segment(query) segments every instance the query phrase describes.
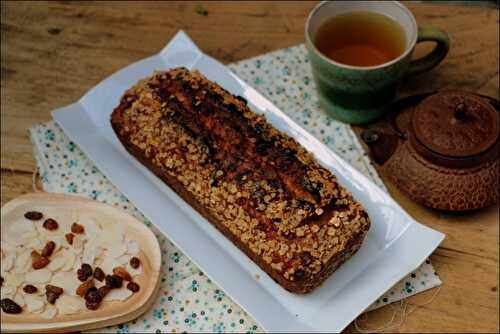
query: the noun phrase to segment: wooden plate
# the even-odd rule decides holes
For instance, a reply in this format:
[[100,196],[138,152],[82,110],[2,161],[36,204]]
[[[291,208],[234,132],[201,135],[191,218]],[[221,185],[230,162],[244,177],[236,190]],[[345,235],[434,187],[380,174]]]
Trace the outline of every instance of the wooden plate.
[[42,319],[39,314],[28,313],[25,309],[21,314],[7,314],[2,311],[1,316],[1,331],[14,333],[39,332],[52,332],[50,333],[88,330],[122,323],[136,318],[147,310],[152,303],[159,286],[159,279],[161,260],[161,251],[155,235],[140,221],[128,214],[111,206],[76,196],[48,193],[31,193],[19,197],[5,204],[1,209],[1,230],[4,231],[7,226],[23,216],[25,212],[35,210],[43,212],[49,210],[54,211],[93,214],[102,226],[109,224],[123,224],[125,235],[131,236],[141,246],[139,255],[143,268],[143,272],[133,280],[140,285],[140,290],[124,301],[103,302],[96,311],[86,310],[80,313],[71,315],[57,315],[51,319]]

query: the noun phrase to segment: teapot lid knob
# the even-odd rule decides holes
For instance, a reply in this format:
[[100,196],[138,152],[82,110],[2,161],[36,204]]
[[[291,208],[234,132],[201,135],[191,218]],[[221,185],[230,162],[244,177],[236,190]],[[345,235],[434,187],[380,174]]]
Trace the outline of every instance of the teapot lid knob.
[[464,102],[461,102],[456,105],[454,113],[454,117],[458,120],[464,120],[466,117],[467,108]]

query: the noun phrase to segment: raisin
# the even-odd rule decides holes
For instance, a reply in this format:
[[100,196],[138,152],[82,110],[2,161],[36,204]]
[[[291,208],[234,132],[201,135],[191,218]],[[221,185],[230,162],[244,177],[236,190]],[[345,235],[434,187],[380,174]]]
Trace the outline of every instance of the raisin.
[[82,269],[81,268],[77,270],[77,276],[78,280],[82,281],[80,282],[85,282],[88,278],[88,276],[86,272]]
[[96,267],[94,270],[93,277],[102,282],[103,281],[105,277],[105,273],[103,271],[100,267]]
[[129,282],[126,287],[127,287],[127,289],[135,293],[139,291],[140,288],[138,284],[134,282]]
[[6,313],[13,314],[17,314],[22,312],[22,308],[16,303],[12,300],[8,298],[4,298],[6,299],[1,299],[0,303],[1,305],[1,309]]
[[304,270],[300,269],[297,269],[294,273],[294,277],[299,280],[303,279],[304,278],[306,274]]
[[98,289],[94,287],[90,287],[84,297],[87,302],[92,303],[100,303],[102,300],[101,294],[100,294]]
[[85,273],[88,277],[92,276],[93,272],[92,268],[89,264],[85,263],[84,262],[81,266],[81,268]]
[[23,291],[28,294],[32,294],[38,291],[37,287],[34,286],[30,284],[23,286]]
[[52,304],[56,304],[55,303],[59,296],[55,294],[50,292],[46,292],[46,295],[48,303]]
[[80,285],[77,289],[76,292],[77,295],[83,298],[86,295],[90,288],[94,287],[94,283],[93,279],[90,279],[81,284]]
[[54,304],[59,297],[64,291],[62,288],[52,285],[46,285],[46,294],[47,300],[50,304]]
[[47,242],[41,253],[42,256],[46,257],[50,257],[52,254],[56,246],[55,242],[51,241]]
[[81,225],[77,223],[73,223],[71,226],[71,231],[76,234],[80,234],[84,233],[84,226]]
[[43,218],[43,214],[41,212],[33,211],[29,211],[24,214],[24,217],[30,220],[34,220],[37,221],[42,219]]
[[313,258],[310,252],[306,251],[304,251],[298,254],[300,260],[303,265],[307,265],[311,263],[313,260]]
[[49,219],[45,220],[42,226],[46,229],[49,230],[54,230],[58,229],[58,224],[54,219],[50,218],[47,218]]
[[87,308],[87,309],[92,310],[97,310],[100,304],[101,303],[90,302],[86,301],[85,304]]
[[123,283],[123,281],[122,277],[119,276],[114,274],[115,275],[106,275],[105,279],[106,285],[107,286],[112,289],[115,288],[121,288]]
[[136,257],[132,257],[130,260],[130,266],[135,269],[136,269],[140,266],[141,262],[139,258]]
[[63,288],[56,286],[48,284],[47,284],[45,288],[46,288],[46,291],[49,291],[54,293],[58,295],[59,295],[63,294],[64,290]]
[[32,268],[36,270],[41,269],[47,266],[50,262],[50,261],[47,257],[41,256],[37,251],[33,251],[31,252],[32,262]]
[[121,277],[123,280],[127,281],[131,281],[132,279],[131,275],[127,272],[125,268],[121,266],[117,267],[116,266],[113,270],[113,274],[114,274]]
[[73,244],[74,234],[70,233],[66,233],[68,234],[65,234],[66,241],[71,245]]
[[100,296],[101,294],[101,298],[104,299],[104,297],[108,294],[111,289],[110,287],[106,286],[102,286],[98,289]]

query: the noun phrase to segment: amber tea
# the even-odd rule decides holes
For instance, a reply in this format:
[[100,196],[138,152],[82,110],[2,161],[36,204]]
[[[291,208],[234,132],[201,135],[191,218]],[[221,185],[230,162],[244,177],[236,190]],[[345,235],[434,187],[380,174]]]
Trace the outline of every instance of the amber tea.
[[349,65],[358,66],[376,66],[390,61],[398,57],[404,52],[407,42],[405,32],[399,23],[387,16],[373,12],[365,12],[359,11],[339,15],[331,18],[318,29],[315,40],[315,44],[319,51],[331,59],[337,62]]

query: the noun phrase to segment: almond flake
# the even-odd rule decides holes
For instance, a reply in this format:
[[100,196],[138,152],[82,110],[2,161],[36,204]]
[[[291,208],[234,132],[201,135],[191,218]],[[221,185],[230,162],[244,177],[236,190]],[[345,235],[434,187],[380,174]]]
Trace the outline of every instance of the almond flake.
[[15,253],[13,252],[9,252],[2,258],[0,264],[2,274],[3,273],[10,271],[14,265],[15,259]]
[[17,256],[14,263],[14,267],[10,270],[14,273],[26,273],[31,267],[31,253],[29,249],[23,249],[21,253]]
[[106,256],[100,266],[103,271],[107,274],[111,274],[114,268],[120,266],[121,264],[114,258],[107,256]]
[[55,273],[51,280],[50,284],[62,288],[63,288],[65,294],[76,296],[76,290],[80,284],[81,282],[78,281],[75,273],[71,271],[69,272],[59,272]]
[[85,310],[85,302],[83,298],[62,294],[56,301],[56,306],[59,314],[64,315],[68,315],[77,313],[81,311]]
[[5,283],[1,286],[0,291],[0,297],[1,299],[8,298],[12,298],[14,295],[16,291],[16,287],[10,285],[6,285]]
[[13,300],[20,306],[23,307],[25,304],[25,299],[24,299],[22,294],[19,292],[17,292],[14,296]]
[[127,249],[125,244],[121,243],[113,243],[115,244],[110,244],[107,249],[108,251],[107,256],[114,257],[112,258],[117,258],[124,254],[126,254],[125,253]]
[[67,250],[65,250],[64,253],[64,257],[66,258],[66,262],[64,264],[61,269],[63,271],[69,271],[73,269],[75,264],[76,256],[74,252]]
[[51,261],[48,265],[47,267],[50,271],[54,272],[61,269],[67,262],[69,260],[68,257],[68,251],[67,251],[63,249],[64,250],[62,250],[51,257]]
[[42,312],[45,304],[43,297],[28,294],[24,296],[24,298],[27,308],[27,310],[32,313],[37,313]]
[[127,253],[133,255],[137,255],[139,252],[139,245],[136,241],[132,240],[129,240],[127,244]]
[[52,273],[46,268],[42,268],[44,269],[35,270],[27,273],[26,276],[26,281],[31,283],[29,284],[36,283],[45,283],[49,282],[52,276]]
[[51,305],[47,305],[47,306],[44,312],[41,313],[40,316],[43,319],[50,319],[54,318],[57,313],[57,308]]
[[103,300],[106,301],[123,301],[127,299],[132,295],[132,291],[126,289],[125,284],[122,288],[118,289],[113,289],[105,296]]
[[129,255],[123,255],[119,257],[116,260],[123,265],[126,265],[130,260],[131,256]]

